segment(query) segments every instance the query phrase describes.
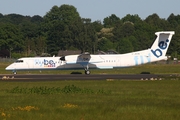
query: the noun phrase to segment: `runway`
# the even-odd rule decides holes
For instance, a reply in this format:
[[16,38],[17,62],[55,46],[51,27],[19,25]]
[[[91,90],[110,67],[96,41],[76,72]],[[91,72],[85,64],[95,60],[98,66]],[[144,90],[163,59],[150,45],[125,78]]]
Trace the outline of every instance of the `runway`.
[[158,80],[162,79],[162,75],[152,74],[93,74],[89,75],[79,74],[58,75],[54,74],[19,74],[15,75],[11,74],[1,74],[0,77],[1,77],[1,81],[24,81],[22,82],[29,81],[42,81],[65,80]]

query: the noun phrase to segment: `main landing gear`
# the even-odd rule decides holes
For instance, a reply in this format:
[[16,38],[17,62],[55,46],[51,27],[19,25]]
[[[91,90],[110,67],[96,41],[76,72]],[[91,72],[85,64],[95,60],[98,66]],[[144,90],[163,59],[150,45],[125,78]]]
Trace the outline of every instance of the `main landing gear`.
[[89,70],[85,70],[85,74],[88,75],[90,74],[90,71]]
[[90,75],[90,71],[89,71],[88,67],[89,66],[85,67],[85,73],[86,75]]

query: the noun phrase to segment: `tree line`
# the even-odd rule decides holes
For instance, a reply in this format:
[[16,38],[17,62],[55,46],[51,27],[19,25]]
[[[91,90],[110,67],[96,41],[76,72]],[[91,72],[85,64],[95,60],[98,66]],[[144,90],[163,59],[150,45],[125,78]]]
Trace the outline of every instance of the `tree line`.
[[122,18],[117,17],[115,14],[112,14],[101,21],[99,20],[92,22],[90,18],[81,18],[75,7],[71,5],[63,5],[59,6],[53,6],[50,10],[46,15],[42,17],[38,15],[30,16],[25,16],[17,14],[12,14],[4,15],[0,13],[0,57],[8,57],[17,58],[25,56],[40,56],[44,53],[48,53],[50,55],[57,55],[59,50],[81,50],[82,53],[87,51],[93,54],[99,51],[115,50],[120,53],[125,53],[139,50],[146,49],[150,47],[154,41],[155,37],[155,32],[160,31],[175,31],[175,35],[174,35],[167,54],[178,58],[180,53],[180,15],[170,14],[167,19],[163,19],[159,17],[156,13],[149,15],[146,19],[142,19],[137,15],[132,15],[128,14]]

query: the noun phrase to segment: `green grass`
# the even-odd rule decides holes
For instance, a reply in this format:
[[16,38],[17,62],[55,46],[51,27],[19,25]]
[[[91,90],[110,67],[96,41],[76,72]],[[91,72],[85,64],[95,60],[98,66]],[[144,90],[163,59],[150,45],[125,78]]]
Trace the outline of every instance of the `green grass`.
[[[94,119],[101,120],[115,120],[119,119],[134,120],[180,120],[180,86],[180,80],[172,80],[150,81],[103,81],[66,81],[44,82],[0,82],[0,119],[10,119],[17,120],[22,119],[33,120],[31,119],[46,120],[62,119],[71,120],[90,120]],[[26,89],[30,90],[34,89],[42,91],[43,92],[36,92],[22,92]],[[12,92],[12,90],[17,88],[18,87],[20,91]],[[52,88],[58,88],[59,92],[52,90]],[[64,89],[70,92],[63,92]],[[50,92],[46,92],[48,88]],[[86,90],[90,91],[92,92],[87,92]]]
[[[83,81],[70,81],[26,82],[9,82],[2,80],[0,82],[0,120],[43,120],[113,120],[180,120],[180,80],[176,79],[166,78],[166,80],[146,81],[117,80],[111,81],[97,81],[95,80],[91,81],[87,80]],[[153,74],[179,74],[180,68],[180,64],[149,64],[145,65],[122,69],[106,70],[92,70],[91,73],[94,74],[138,74],[142,72],[149,72]],[[43,71],[39,74],[70,74],[73,70],[64,71],[58,70],[60,71]],[[12,72],[3,70],[10,63],[0,63],[0,74],[9,74]],[[37,71],[19,71],[18,74],[35,74],[40,73]],[[85,73],[81,70],[77,72]]]

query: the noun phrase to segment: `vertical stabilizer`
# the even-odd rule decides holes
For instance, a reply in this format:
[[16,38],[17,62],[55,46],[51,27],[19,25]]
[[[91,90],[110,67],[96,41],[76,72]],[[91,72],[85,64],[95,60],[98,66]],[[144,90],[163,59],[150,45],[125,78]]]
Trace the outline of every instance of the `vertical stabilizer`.
[[169,45],[171,41],[172,37],[175,33],[174,31],[166,31],[164,32],[158,32],[154,33],[158,36],[157,37],[151,48],[151,51],[155,58],[160,59],[161,57],[164,58],[168,49]]

